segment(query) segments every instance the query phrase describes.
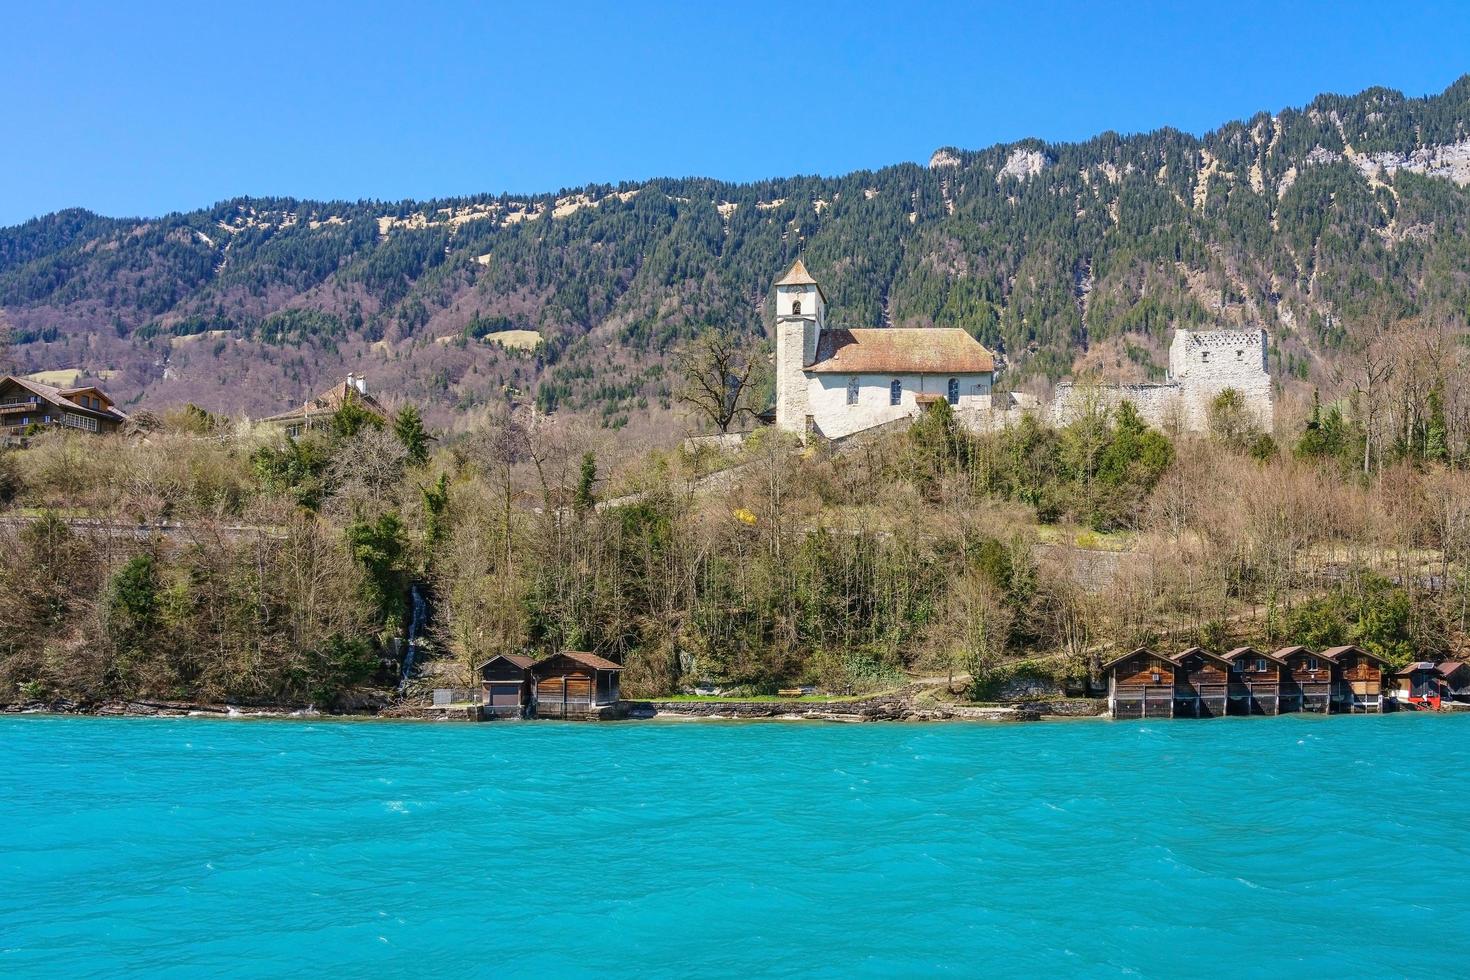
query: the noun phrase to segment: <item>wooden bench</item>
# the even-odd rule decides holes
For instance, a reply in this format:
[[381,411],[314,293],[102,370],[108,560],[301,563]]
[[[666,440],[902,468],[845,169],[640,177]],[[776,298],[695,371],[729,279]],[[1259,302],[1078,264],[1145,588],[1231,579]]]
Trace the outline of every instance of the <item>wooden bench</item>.
[[798,697],[802,696],[804,692],[801,688],[786,688],[778,690],[778,696],[783,697]]

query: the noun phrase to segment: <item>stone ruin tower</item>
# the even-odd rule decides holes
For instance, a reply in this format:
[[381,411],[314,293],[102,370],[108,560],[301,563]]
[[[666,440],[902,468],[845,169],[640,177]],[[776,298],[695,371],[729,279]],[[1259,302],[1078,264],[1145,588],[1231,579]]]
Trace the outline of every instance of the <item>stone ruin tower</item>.
[[1208,412],[1211,401],[1223,390],[1231,387],[1242,395],[1247,409],[1253,413],[1263,428],[1270,432],[1273,422],[1272,387],[1269,372],[1268,338],[1265,329],[1198,331],[1178,329],[1175,333],[1169,352],[1168,383],[1178,385],[1185,428],[1201,432],[1208,428]]

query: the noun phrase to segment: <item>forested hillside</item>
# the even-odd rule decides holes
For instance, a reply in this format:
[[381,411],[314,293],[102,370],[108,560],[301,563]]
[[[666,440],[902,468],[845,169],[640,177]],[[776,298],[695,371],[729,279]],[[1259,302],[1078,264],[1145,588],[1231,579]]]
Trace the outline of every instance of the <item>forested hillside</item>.
[[978,151],[940,150],[931,161],[830,178],[798,177],[740,184],[690,178],[585,187],[529,197],[487,196],[400,203],[237,199],[200,211],[150,219],[113,219],[73,209],[0,231],[0,301],[17,367],[24,371],[75,369],[102,378],[127,407],[193,403],[220,412],[277,410],[352,369],[364,373],[380,393],[424,405],[433,423],[448,425],[466,410],[514,399],[620,426],[672,408],[668,353],[705,325],[758,333],[767,329],[769,283],[799,253],[824,284],[837,325],[960,325],[1004,355],[1011,385],[1055,379],[1082,365],[1144,377],[1160,372],[1169,329],[1180,324],[1261,323],[1273,333],[1272,370],[1285,382],[1331,383],[1331,366],[1375,324],[1414,318],[1459,330],[1470,313],[1470,75],[1437,96],[1413,100],[1386,89],[1318,98],[1305,108],[1230,123],[1200,138],[1169,130],[1062,145],[1030,141]]

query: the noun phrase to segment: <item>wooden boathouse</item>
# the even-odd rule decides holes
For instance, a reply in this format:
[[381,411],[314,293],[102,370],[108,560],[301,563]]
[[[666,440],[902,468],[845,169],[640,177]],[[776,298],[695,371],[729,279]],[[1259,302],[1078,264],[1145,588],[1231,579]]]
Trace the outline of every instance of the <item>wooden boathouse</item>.
[[1387,663],[1382,657],[1352,645],[1329,648],[1322,652],[1322,657],[1330,661],[1334,668],[1334,685],[1333,710],[1348,713],[1381,713],[1383,709],[1383,696],[1382,692],[1383,670]]
[[[1199,717],[1289,713],[1380,713],[1386,710],[1383,684],[1386,659],[1351,644],[1315,652],[1303,646],[1288,646],[1268,654],[1247,646],[1235,648],[1222,656],[1194,646],[1170,657],[1141,647],[1102,666],[1108,678],[1108,708],[1114,718]],[[1455,662],[1443,665],[1449,672],[1441,675],[1438,664],[1416,663],[1398,675],[1409,689],[1409,701],[1438,704],[1436,693],[1451,689],[1450,675],[1460,686],[1454,689],[1470,698],[1470,666]]]
[[1246,646],[1235,648],[1222,656],[1231,666],[1228,713],[1236,715],[1274,715],[1279,713],[1281,688],[1286,669],[1285,663],[1274,656]]
[[1447,702],[1470,701],[1470,666],[1461,661],[1415,662],[1395,674],[1400,686],[1395,693],[1396,698],[1417,707],[1438,710]]
[[1279,699],[1281,712],[1331,713],[1336,677],[1334,665],[1330,660],[1302,646],[1290,646],[1276,650],[1275,657],[1287,666],[1283,672]]
[[617,713],[620,696],[620,681],[621,665],[595,654],[573,651],[565,651],[546,658],[531,665],[532,687],[532,713],[539,718],[593,718],[612,717]]
[[1172,658],[1176,666],[1174,674],[1174,717],[1223,717],[1227,712],[1231,664],[1224,658],[1196,646],[1188,648]]
[[532,657],[502,653],[481,665],[478,671],[480,676],[482,693],[481,703],[484,717],[524,717],[531,702],[532,686],[531,668],[533,664]]
[[1177,665],[1169,658],[1146,648],[1139,648],[1106,664],[1102,668],[1108,678],[1108,705],[1110,714],[1115,718],[1137,718],[1174,717],[1176,700],[1175,693],[1175,680]]

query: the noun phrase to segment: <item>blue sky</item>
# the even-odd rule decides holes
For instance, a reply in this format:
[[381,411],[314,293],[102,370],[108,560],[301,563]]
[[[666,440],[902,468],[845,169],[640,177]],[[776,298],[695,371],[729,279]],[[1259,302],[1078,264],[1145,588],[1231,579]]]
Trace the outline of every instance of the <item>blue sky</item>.
[[831,174],[926,158],[941,144],[974,148],[1028,136],[1067,141],[1110,129],[1129,133],[1168,125],[1198,133],[1257,111],[1301,104],[1320,92],[1354,92],[1380,83],[1416,96],[1439,91],[1470,68],[1470,3],[1270,3],[1110,4],[1091,2],[770,4],[648,3],[279,3],[58,3],[6,3],[0,11],[0,225],[72,205],[120,216],[188,210],[241,194],[389,199],[551,190],[588,183],[694,174],[736,180],[801,173]]

